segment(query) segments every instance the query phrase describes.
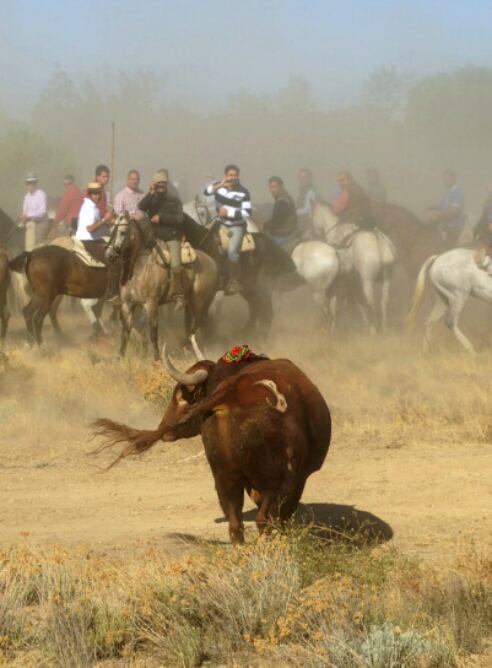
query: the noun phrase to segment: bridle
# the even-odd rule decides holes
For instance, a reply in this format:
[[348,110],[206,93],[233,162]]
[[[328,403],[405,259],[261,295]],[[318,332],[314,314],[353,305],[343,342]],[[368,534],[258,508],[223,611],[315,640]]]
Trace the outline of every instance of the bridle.
[[127,233],[128,229],[124,233],[124,240],[119,248],[115,247],[115,238],[118,231],[122,231],[130,227],[131,221],[127,218],[121,214],[117,219],[113,226],[109,239],[106,245],[106,250],[111,250],[116,256],[120,257],[123,253],[128,242],[129,236]]

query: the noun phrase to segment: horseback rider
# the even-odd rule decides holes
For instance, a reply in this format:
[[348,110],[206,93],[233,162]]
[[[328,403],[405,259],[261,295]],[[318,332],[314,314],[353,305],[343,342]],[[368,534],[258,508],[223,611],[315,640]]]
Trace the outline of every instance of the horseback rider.
[[489,188],[488,195],[481,218],[480,219],[474,229],[474,238],[481,242],[482,248],[477,257],[477,263],[479,267],[486,270],[492,276],[492,184]]
[[38,187],[38,178],[35,173],[31,172],[26,175],[26,180],[25,180],[27,191],[24,197],[22,211],[20,218],[20,226],[25,228],[25,251],[31,251],[37,246],[45,242],[48,235],[50,224],[48,216],[47,194]]
[[463,192],[457,181],[456,174],[451,170],[446,170],[443,175],[443,179],[446,189],[439,204],[427,210],[425,217],[427,222],[437,224],[442,228],[445,234],[445,243],[447,250],[457,247],[465,224],[464,205],[464,197]]
[[97,260],[107,265],[105,256],[106,240],[109,234],[108,223],[105,217],[101,216],[99,205],[103,190],[102,184],[97,181],[93,181],[88,184],[86,193],[79,213],[75,238],[81,241],[88,252]]
[[107,223],[110,223],[113,217],[113,213],[110,206],[109,206],[107,194],[105,189],[110,179],[110,170],[105,164],[101,164],[96,167],[94,182],[98,182],[101,186],[101,193],[98,205],[101,217],[105,219]]
[[337,181],[340,188],[340,192],[337,198],[332,205],[333,212],[338,216],[340,223],[351,223],[356,225],[361,229],[369,230],[374,228],[376,224],[371,204],[370,198],[362,187],[353,178],[349,171],[344,170],[338,174]]
[[76,185],[73,174],[66,174],[64,178],[64,184],[65,192],[57,206],[53,223],[52,234],[55,235],[60,232],[60,224],[64,223],[63,234],[71,234],[73,229],[76,229],[76,223],[84,198],[83,194]]
[[117,215],[122,215],[128,212],[130,218],[137,221],[144,218],[144,213],[137,207],[144,196],[144,192],[139,188],[140,182],[140,174],[138,170],[132,168],[127,175],[127,185],[115,196],[114,203],[114,210]]
[[269,190],[275,201],[273,211],[270,220],[265,223],[265,230],[277,245],[282,246],[286,245],[292,238],[297,231],[298,227],[297,214],[296,207],[293,199],[285,188],[283,180],[277,176],[272,176],[269,180]]
[[168,175],[166,170],[162,169],[154,174],[149,191],[138,204],[138,208],[147,215],[152,225],[154,238],[164,241],[168,245],[171,258],[171,279],[168,300],[175,302],[176,308],[182,308],[185,304],[185,297],[183,267],[181,259],[181,240],[183,236],[183,210],[181,201],[168,193]]
[[243,239],[247,229],[247,223],[250,218],[252,206],[249,192],[240,182],[240,168],[233,164],[228,164],[224,170],[224,178],[207,186],[204,192],[206,196],[214,195],[217,216],[226,227],[229,232],[230,239],[227,254],[230,272],[229,280],[225,290],[228,295],[242,291],[244,288],[241,281],[241,274],[240,255]]

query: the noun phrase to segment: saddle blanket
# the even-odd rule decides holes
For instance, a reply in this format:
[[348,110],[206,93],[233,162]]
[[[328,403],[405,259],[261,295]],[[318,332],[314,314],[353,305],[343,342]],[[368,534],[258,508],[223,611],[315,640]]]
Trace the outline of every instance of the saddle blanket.
[[[221,225],[219,229],[219,236],[221,244],[222,249],[225,253],[228,250],[230,241],[230,233],[225,225]],[[255,250],[256,246],[253,235],[247,231],[243,238],[241,252],[250,252]]]
[[[183,265],[188,265],[193,263],[196,261],[197,257],[195,249],[191,246],[189,242],[185,241],[181,243],[181,261]],[[157,243],[166,262],[166,266],[170,266],[171,256],[168,246],[163,240],[156,240]],[[152,248],[152,256],[154,261],[161,266],[163,266],[162,258],[156,249]]]
[[80,260],[86,265],[93,268],[104,268],[107,266],[88,253],[81,241],[69,236],[63,236],[56,238],[50,242],[50,245],[58,246],[75,253]]

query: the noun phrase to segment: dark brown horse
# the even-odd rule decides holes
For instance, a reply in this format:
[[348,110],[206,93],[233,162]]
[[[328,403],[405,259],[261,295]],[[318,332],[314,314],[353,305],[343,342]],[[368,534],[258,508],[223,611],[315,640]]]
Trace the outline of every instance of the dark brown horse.
[[100,298],[104,296],[106,290],[107,276],[107,269],[86,266],[75,253],[55,245],[46,245],[29,252],[25,251],[9,262],[9,266],[11,270],[19,272],[25,271],[28,282],[32,292],[32,298],[23,311],[28,332],[31,340],[41,346],[42,341],[42,328],[45,317],[50,311],[56,299],[61,295],[66,295],[82,298]]
[[443,238],[435,225],[427,225],[417,218],[414,214],[404,207],[393,204],[386,204],[376,211],[378,226],[391,240],[395,245],[397,253],[396,262],[404,269],[407,276],[413,284],[424,261],[431,255],[438,254],[445,251]]
[[[298,275],[294,264],[290,256],[263,233],[253,234],[256,246],[254,251],[241,253],[240,259],[244,289],[241,293],[249,308],[249,318],[245,328],[246,335],[257,334],[262,337],[267,335],[273,319],[272,295],[275,288],[281,287],[289,289],[295,287],[303,282]],[[223,289],[227,280],[228,272],[228,262],[227,257],[222,251],[216,223],[207,228],[197,223],[185,213],[183,225],[186,237],[194,248],[202,250],[214,259],[219,269],[219,290]],[[281,280],[285,281],[284,285],[280,286]]]
[[9,261],[6,247],[0,242],[0,350],[3,348],[10,316],[7,303],[7,294],[10,283],[10,274],[8,264]]

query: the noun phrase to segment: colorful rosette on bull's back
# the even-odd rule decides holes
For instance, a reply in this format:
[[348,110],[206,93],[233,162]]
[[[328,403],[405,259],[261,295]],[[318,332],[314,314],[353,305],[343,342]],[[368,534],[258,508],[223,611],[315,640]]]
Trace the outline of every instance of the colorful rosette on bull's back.
[[226,363],[240,362],[239,361],[258,357],[255,353],[253,353],[247,344],[244,344],[240,346],[235,346],[228,351],[222,358]]

